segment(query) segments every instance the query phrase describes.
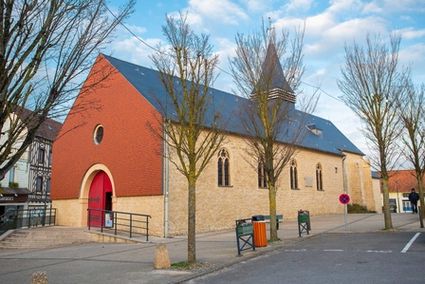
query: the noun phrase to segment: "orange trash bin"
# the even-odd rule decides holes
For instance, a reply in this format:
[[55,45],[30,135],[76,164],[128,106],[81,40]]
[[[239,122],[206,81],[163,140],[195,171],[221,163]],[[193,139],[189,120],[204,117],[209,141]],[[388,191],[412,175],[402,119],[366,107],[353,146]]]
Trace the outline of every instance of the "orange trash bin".
[[253,221],[253,227],[254,239],[254,243],[255,247],[265,247],[268,245],[267,244],[266,223],[264,222]]

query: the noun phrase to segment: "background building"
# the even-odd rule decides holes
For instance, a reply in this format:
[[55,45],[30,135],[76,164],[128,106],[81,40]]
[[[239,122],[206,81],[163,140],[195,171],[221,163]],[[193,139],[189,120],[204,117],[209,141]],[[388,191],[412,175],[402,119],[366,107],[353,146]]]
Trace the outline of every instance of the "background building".
[[[6,175],[4,179],[0,181],[0,216],[9,210],[22,209],[32,206],[46,205],[50,206],[51,201],[50,196],[50,186],[52,163],[52,145],[59,131],[62,124],[51,119],[47,119],[40,127],[36,133],[35,139],[18,161],[9,171]],[[31,112],[24,109],[15,114],[22,119]]]
[[389,172],[389,181],[388,183],[390,203],[390,207],[393,212],[403,213],[404,212],[411,213],[412,211],[410,202],[408,196],[412,188],[415,188],[418,193],[418,189],[417,182],[414,170],[397,170]]

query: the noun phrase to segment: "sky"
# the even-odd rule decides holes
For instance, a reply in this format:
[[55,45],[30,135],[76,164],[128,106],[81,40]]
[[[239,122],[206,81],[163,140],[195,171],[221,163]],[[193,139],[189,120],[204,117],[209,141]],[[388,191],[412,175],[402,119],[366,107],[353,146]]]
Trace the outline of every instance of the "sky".
[[[305,23],[304,60],[306,71],[302,80],[301,91],[303,96],[310,96],[313,92],[312,85],[320,88],[320,98],[314,114],[329,120],[333,123],[361,150],[367,155],[371,153],[362,132],[362,123],[351,110],[338,99],[342,94],[337,86],[337,81],[341,76],[341,67],[344,62],[344,45],[353,41],[364,42],[366,34],[380,34],[387,38],[390,33],[401,34],[402,40],[399,56],[401,64],[411,67],[414,82],[418,84],[425,83],[425,0],[376,0],[372,1],[350,0],[317,1],[311,0],[292,0],[286,1],[264,0],[171,0],[167,1],[137,0],[134,13],[124,24],[136,35],[150,45],[166,44],[161,28],[165,21],[165,15],[176,15],[180,12],[187,13],[189,23],[195,32],[208,34],[220,59],[219,69],[230,71],[228,60],[234,55],[235,45],[235,36],[239,33],[250,34],[259,30],[263,20],[270,22],[277,32],[283,28],[292,31]],[[107,49],[106,53],[123,60],[148,67],[153,68],[153,64],[149,57],[154,51],[121,26]],[[218,77],[214,84],[215,88],[233,93],[236,88],[230,75],[218,69]],[[109,7],[115,12],[123,1],[109,0]]]

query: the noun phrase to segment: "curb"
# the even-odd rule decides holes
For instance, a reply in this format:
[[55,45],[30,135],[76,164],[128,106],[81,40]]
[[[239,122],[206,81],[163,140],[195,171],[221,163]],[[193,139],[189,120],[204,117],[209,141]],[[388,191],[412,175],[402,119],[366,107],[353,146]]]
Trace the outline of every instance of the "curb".
[[[336,227],[320,232],[316,234],[307,235],[300,238],[294,238],[282,240],[278,243],[277,242],[272,245],[252,254],[244,256],[238,257],[234,260],[228,263],[203,271],[189,275],[179,280],[170,282],[168,283],[179,284],[184,283],[189,281],[224,269],[235,265],[247,260],[250,260],[264,255],[271,252],[281,250],[289,246],[301,243],[309,239],[317,237],[330,232],[344,227],[346,225],[341,225]],[[365,220],[365,219],[373,217],[373,215],[369,216],[366,216],[357,220],[352,221],[346,224],[348,225]],[[341,232],[342,235],[347,232]],[[289,241],[291,244],[287,245]]]

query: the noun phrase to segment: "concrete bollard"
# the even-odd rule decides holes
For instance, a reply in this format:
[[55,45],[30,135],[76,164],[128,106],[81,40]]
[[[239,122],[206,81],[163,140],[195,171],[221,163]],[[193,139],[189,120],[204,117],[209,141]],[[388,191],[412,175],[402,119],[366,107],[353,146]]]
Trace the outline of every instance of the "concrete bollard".
[[31,284],[48,284],[48,281],[47,272],[41,271],[37,271],[39,272],[34,272],[32,275],[32,279]]
[[165,269],[170,268],[171,265],[169,257],[168,252],[167,246],[164,244],[160,244],[156,246],[155,251],[154,268],[157,269]]

